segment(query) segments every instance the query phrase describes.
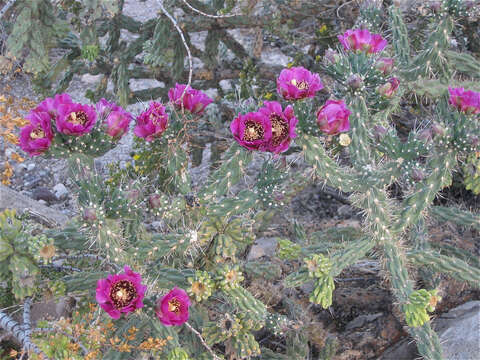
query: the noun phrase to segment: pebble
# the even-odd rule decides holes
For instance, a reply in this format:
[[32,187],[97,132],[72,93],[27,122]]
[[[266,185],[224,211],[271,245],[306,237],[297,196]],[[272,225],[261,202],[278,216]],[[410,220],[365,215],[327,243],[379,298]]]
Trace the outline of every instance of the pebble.
[[34,189],[32,193],[32,197],[33,199],[38,201],[42,200],[46,202],[46,203],[50,203],[54,202],[58,200],[56,196],[48,189],[44,187],[39,187],[35,189]]
[[278,242],[277,238],[272,238],[263,237],[256,239],[255,244],[253,244],[247,257],[247,261],[255,260],[264,256],[268,256],[270,257],[275,254]]
[[54,186],[53,190],[55,194],[58,199],[62,199],[66,197],[67,196],[69,192],[67,188],[61,183],[58,184]]

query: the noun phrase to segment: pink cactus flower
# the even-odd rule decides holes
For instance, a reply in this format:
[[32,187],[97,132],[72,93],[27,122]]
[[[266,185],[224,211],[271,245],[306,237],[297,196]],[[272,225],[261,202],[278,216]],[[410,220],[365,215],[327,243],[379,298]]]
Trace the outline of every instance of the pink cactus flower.
[[480,92],[476,92],[471,90],[464,91],[466,90],[463,88],[453,88],[449,87],[448,89],[450,94],[449,103],[457,108],[458,110],[467,114],[476,114],[480,113]]
[[67,103],[58,105],[58,114],[56,120],[56,126],[58,131],[67,135],[80,136],[84,135],[90,132],[96,122],[97,116],[95,110],[92,106],[75,103]]
[[132,115],[121,107],[114,103],[109,103],[106,99],[102,98],[96,105],[96,109],[98,118],[106,127],[106,133],[110,136],[116,139],[120,138],[128,131],[129,125],[132,119]]
[[270,140],[267,144],[266,150],[278,154],[287,150],[289,147],[291,139],[296,138],[295,127],[298,122],[297,118],[294,115],[294,111],[292,106],[287,106],[283,112],[281,104],[275,101],[265,101],[263,107],[259,109],[259,112],[263,114],[270,119],[272,131],[272,136]]
[[201,91],[192,88],[188,88],[183,98],[183,101],[181,101],[181,97],[186,87],[186,84],[180,84],[176,83],[175,88],[171,88],[168,93],[168,96],[171,102],[175,104],[179,108],[181,108],[183,102],[183,107],[191,113],[197,115],[201,115],[206,107],[214,101]]
[[162,323],[167,326],[177,325],[181,325],[187,321],[189,317],[189,307],[191,303],[188,294],[182,289],[175,287],[167,294],[157,301],[155,310],[158,318]]
[[238,114],[237,118],[234,119],[230,125],[231,131],[236,141],[243,147],[250,150],[260,150],[265,151],[272,137],[272,125],[269,117],[259,112],[251,112],[244,115]]
[[45,112],[33,112],[29,113],[30,123],[21,129],[19,138],[20,148],[31,156],[35,156],[40,155],[46,151],[50,146],[53,138],[53,134],[51,126],[51,119],[49,114]]
[[377,60],[375,64],[376,69],[380,71],[385,75],[389,75],[392,71],[394,67],[394,60],[391,58],[381,58]]
[[378,92],[382,95],[388,98],[391,98],[394,94],[398,88],[400,83],[399,79],[395,77],[389,79],[388,82],[382,85],[378,88]]
[[277,92],[288,100],[297,100],[309,97],[310,98],[314,97],[317,91],[323,89],[323,85],[318,74],[314,74],[302,67],[284,68],[277,79]]
[[343,46],[345,50],[365,51],[370,54],[379,52],[383,50],[386,46],[388,44],[386,40],[382,38],[382,36],[378,34],[374,34],[370,33],[367,29],[360,29],[352,30],[350,29],[345,32],[343,36],[338,34],[338,39]]
[[327,100],[325,104],[317,112],[317,122],[321,131],[329,135],[335,135],[341,132],[349,131],[350,127],[349,119],[350,111],[346,106],[343,100]]
[[161,136],[166,129],[168,125],[168,116],[163,105],[157,102],[151,102],[148,109],[140,114],[137,118],[137,123],[134,129],[134,134],[138,137],[144,138],[147,142],[151,142],[156,138]]
[[71,104],[73,103],[71,99],[69,94],[64,93],[62,94],[58,94],[53,97],[55,98],[46,98],[31,111],[29,115],[25,117],[31,121],[33,116],[34,118],[34,113],[40,112],[44,112],[49,114],[54,120],[58,114],[58,109],[60,105]]
[[143,301],[147,287],[141,284],[142,280],[140,274],[133,272],[128,266],[124,266],[124,273],[113,275],[108,275],[108,277],[104,279],[99,279],[97,283],[96,294],[96,299],[100,306],[114,319],[119,319],[122,313],[129,313],[144,306]]

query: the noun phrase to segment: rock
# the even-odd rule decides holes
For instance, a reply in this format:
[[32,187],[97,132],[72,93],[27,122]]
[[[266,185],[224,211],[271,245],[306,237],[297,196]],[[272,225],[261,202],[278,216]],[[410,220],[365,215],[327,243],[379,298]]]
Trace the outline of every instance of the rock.
[[247,257],[247,261],[255,260],[264,256],[273,256],[276,250],[278,242],[277,238],[270,238],[262,237],[258,238],[252,246]]
[[[453,309],[434,320],[433,327],[438,333],[442,347],[443,354],[443,358],[450,360],[478,360],[480,351],[480,301],[470,301]],[[410,338],[406,338],[385,351],[378,360],[413,360],[419,357],[415,344]]]
[[350,330],[356,328],[362,327],[366,323],[371,322],[375,320],[383,315],[383,313],[377,313],[375,314],[361,315],[357,317],[351,321],[346,325],[346,330]]
[[348,205],[341,205],[337,210],[337,212],[339,216],[349,218],[353,216],[355,212],[355,210],[352,206]]
[[7,187],[0,185],[0,211],[6,209],[15,209],[20,213],[28,212],[33,218],[47,226],[65,225],[69,218],[58,211],[45,206],[18,192],[10,189]]
[[480,301],[471,301],[451,310],[439,318],[435,321],[436,327],[442,346],[444,359],[453,360],[474,360],[479,359],[480,349]]
[[31,171],[35,168],[36,164],[34,163],[29,163],[27,166],[27,171]]
[[68,195],[69,191],[62,183],[58,183],[53,189],[53,190],[55,194],[58,199],[62,199],[66,197]]
[[49,189],[48,189],[44,187],[39,187],[35,189],[34,189],[32,193],[32,198],[35,200],[42,200],[48,203],[52,203],[59,200],[58,199]]
[[158,232],[163,232],[161,231],[165,230],[165,222],[163,221],[153,221],[150,225],[152,229]]

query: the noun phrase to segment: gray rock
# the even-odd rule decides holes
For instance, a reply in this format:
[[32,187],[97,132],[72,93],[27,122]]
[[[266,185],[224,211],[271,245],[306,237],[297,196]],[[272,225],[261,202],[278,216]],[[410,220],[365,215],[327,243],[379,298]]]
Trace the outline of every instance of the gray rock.
[[62,183],[58,183],[53,189],[54,192],[57,198],[60,199],[64,198],[68,195],[69,191]]
[[38,221],[48,226],[63,225],[68,221],[68,217],[58,211],[45,206],[18,192],[10,189],[7,187],[0,185],[0,211],[6,209],[15,209],[20,213],[27,212]]
[[27,171],[31,171],[35,168],[36,164],[34,163],[29,163],[27,166]]
[[[480,301],[470,301],[453,309],[434,320],[433,327],[439,336],[443,354],[443,358],[447,360],[478,360],[480,352]],[[415,344],[410,338],[406,338],[385,351],[378,360],[413,360],[419,358]]]
[[262,237],[257,239],[252,246],[247,257],[247,261],[255,260],[264,256],[269,256],[269,257],[274,255],[277,247],[278,242],[277,238],[270,238]]
[[43,187],[39,187],[35,189],[34,189],[32,193],[32,198],[35,200],[42,200],[48,203],[52,203],[58,200],[58,198],[47,188]]
[[444,358],[450,360],[476,360],[480,358],[480,301],[470,301],[452,310],[438,318],[436,322],[440,339],[442,346]]
[[153,221],[150,225],[152,229],[158,232],[162,232],[165,228],[165,222],[163,221]]
[[375,320],[383,315],[383,313],[377,313],[375,314],[361,315],[357,317],[351,321],[346,325],[346,330],[349,330],[362,327],[367,323]]
[[337,210],[338,216],[350,218],[355,212],[355,211],[352,206],[348,205],[341,205]]

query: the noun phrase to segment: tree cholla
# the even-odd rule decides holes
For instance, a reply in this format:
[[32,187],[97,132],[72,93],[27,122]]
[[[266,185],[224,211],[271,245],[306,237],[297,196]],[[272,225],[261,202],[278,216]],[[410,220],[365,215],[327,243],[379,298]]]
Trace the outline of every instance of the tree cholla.
[[[474,2],[445,0],[430,3],[426,36],[422,44],[412,43],[398,3],[384,9],[378,1],[364,1],[355,25],[334,37],[333,47],[314,57],[305,53],[283,68],[269,67],[247,51],[227,30],[239,27],[273,28],[295,14],[284,13],[267,18],[253,12],[257,0],[244,5],[235,1],[159,0],[159,16],[143,23],[123,14],[125,0],[82,1],[10,0],[0,14],[9,13],[16,21],[1,21],[9,35],[5,45],[10,59],[20,59],[44,98],[27,113],[15,141],[27,156],[67,160],[79,213],[64,226],[32,232],[32,221],[10,209],[0,212],[0,275],[2,306],[23,304],[23,322],[6,309],[0,312],[0,327],[13,335],[31,359],[312,359],[313,353],[303,325],[291,312],[275,308],[248,286],[253,277],[275,282],[287,271],[280,284],[286,288],[311,287],[304,300],[327,310],[333,305],[336,280],[342,272],[366,257],[379,260],[403,321],[424,359],[442,359],[442,348],[429,318],[442,298],[435,273],[443,273],[478,288],[480,277],[478,258],[462,249],[430,242],[425,219],[431,217],[480,231],[480,215],[460,209],[433,204],[441,190],[451,185],[453,172],[464,171],[466,188],[478,194],[480,181],[480,62],[468,53],[450,50],[459,22],[479,14]],[[245,254],[267,227],[284,222],[284,208],[310,184],[319,184],[334,190],[363,213],[361,230],[332,228],[317,237],[292,218],[294,236],[277,240],[275,261],[269,263],[247,259]],[[29,316],[32,303],[47,293],[55,297],[74,295],[80,302],[71,318],[33,324]],[[94,160],[115,148],[128,133],[134,134],[133,148],[126,166],[111,165],[106,180]],[[91,104],[76,103],[66,91],[75,74],[102,75],[98,87],[85,93]],[[405,101],[418,101],[422,121],[405,133],[393,120]],[[239,79],[233,112],[225,125],[217,113],[225,95],[219,84],[224,79]],[[199,182],[189,170],[200,163],[205,146],[212,136],[222,138],[212,155],[208,178]],[[164,82],[162,87],[131,91],[129,80],[148,78]],[[323,348],[315,348],[317,358],[332,358],[337,350],[333,342],[325,340]],[[191,32],[206,31],[205,50],[192,46]],[[125,110],[128,104],[150,100],[138,114]],[[146,217],[162,224],[154,232],[144,224]],[[217,86],[219,96],[214,100],[203,90]],[[203,68],[192,67],[192,57],[202,60]],[[415,281],[426,268],[429,281]],[[130,42],[120,36],[125,30],[134,35]],[[299,9],[316,11],[307,1]],[[222,59],[232,57],[230,68]]]

